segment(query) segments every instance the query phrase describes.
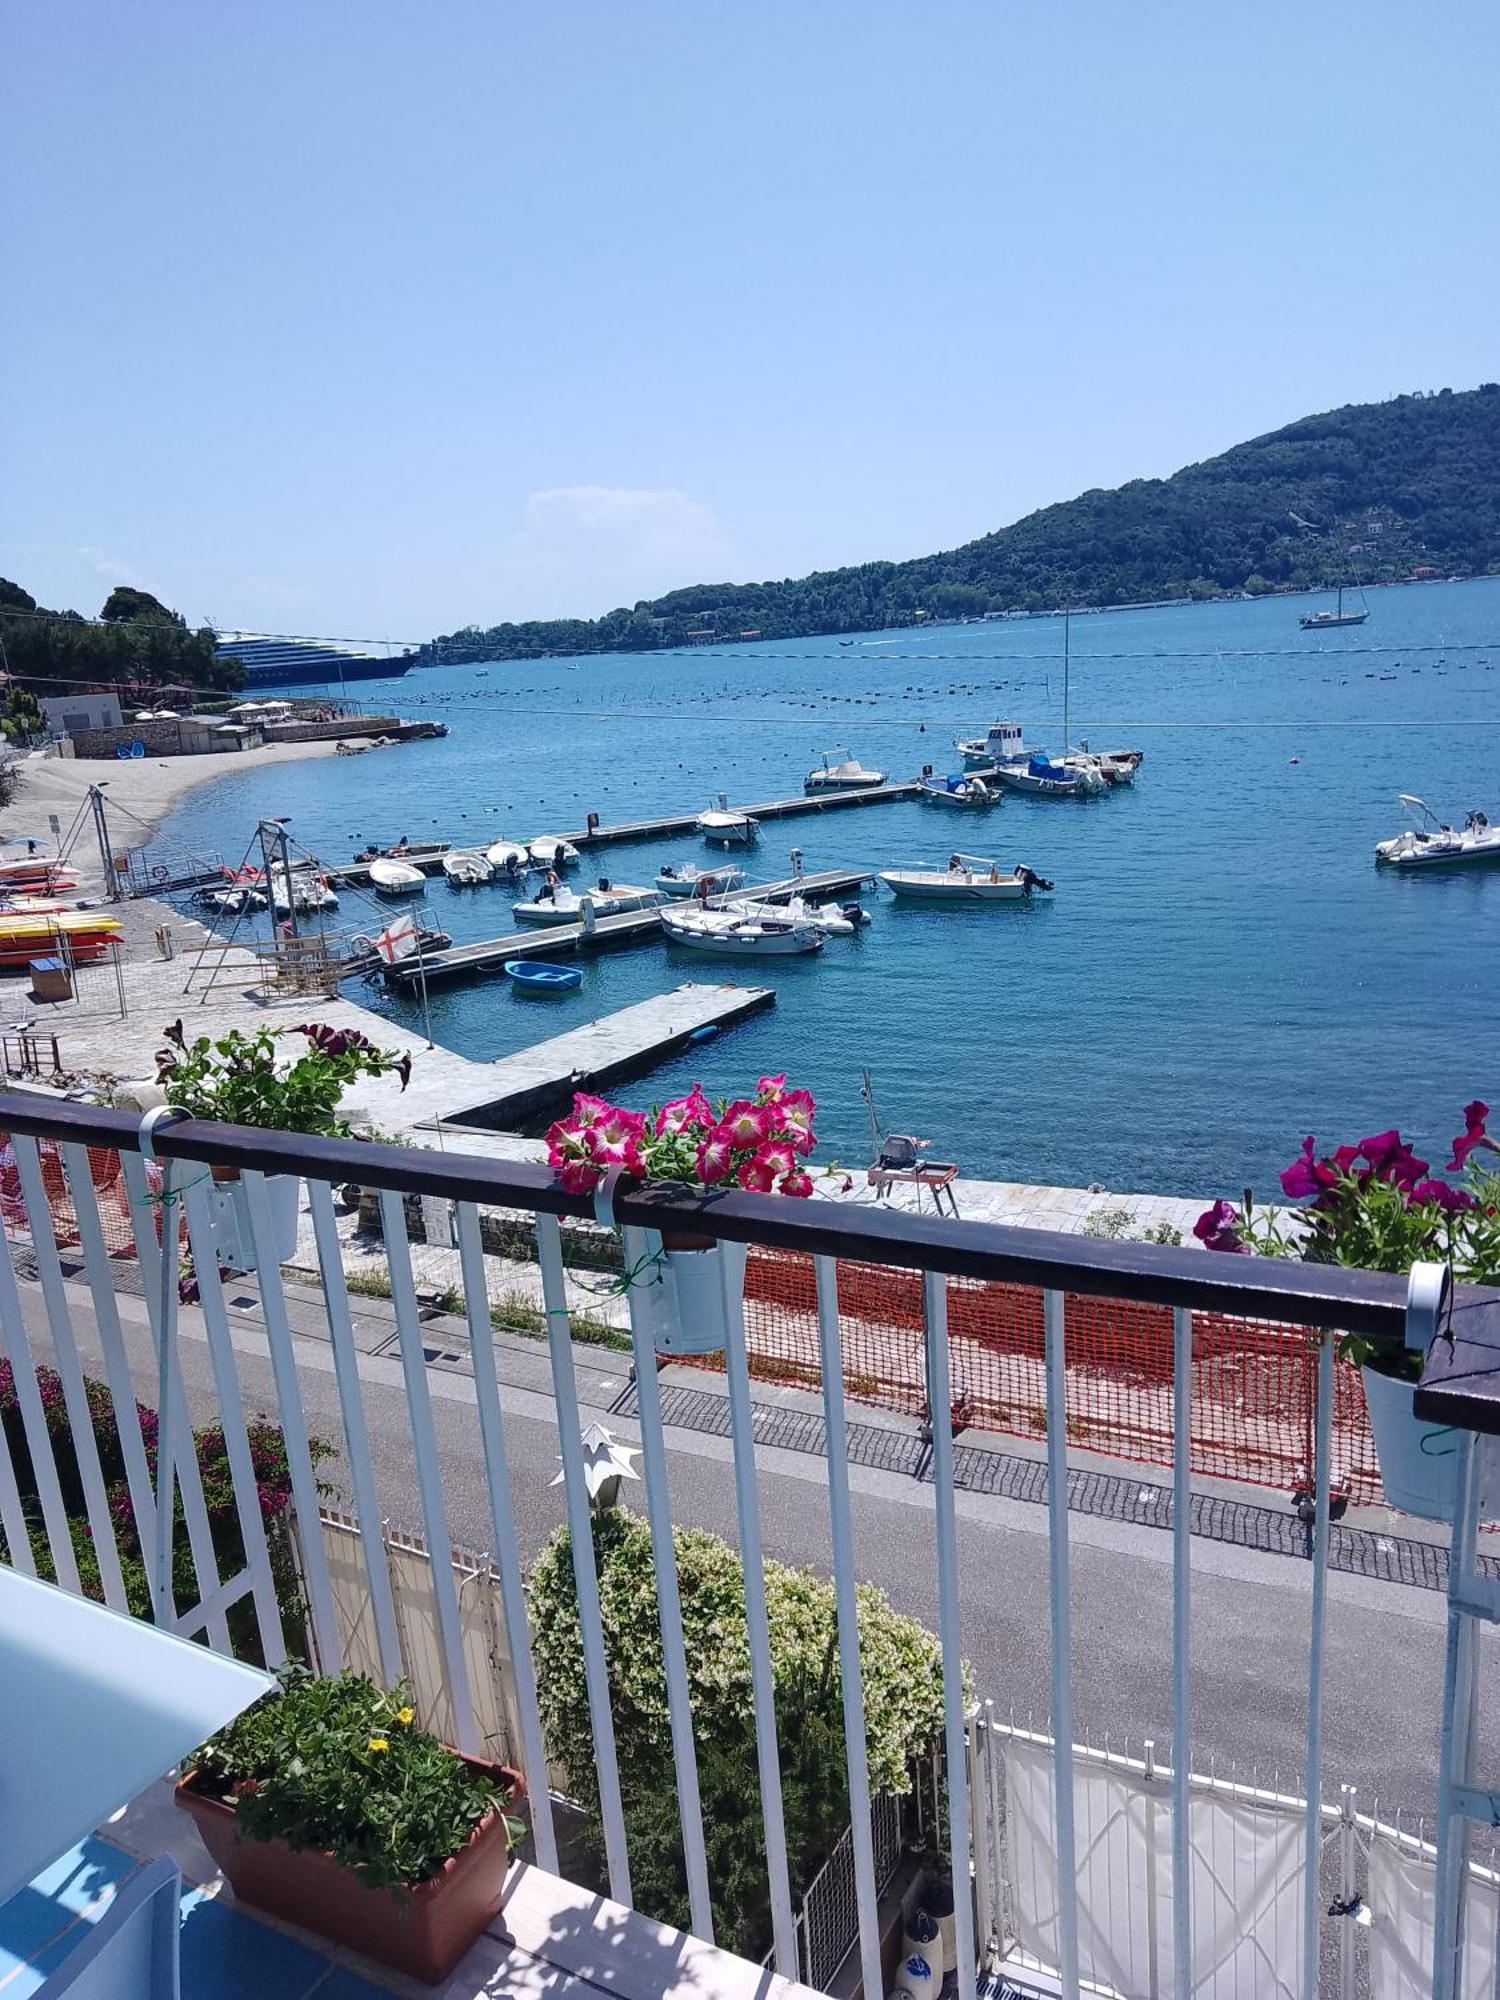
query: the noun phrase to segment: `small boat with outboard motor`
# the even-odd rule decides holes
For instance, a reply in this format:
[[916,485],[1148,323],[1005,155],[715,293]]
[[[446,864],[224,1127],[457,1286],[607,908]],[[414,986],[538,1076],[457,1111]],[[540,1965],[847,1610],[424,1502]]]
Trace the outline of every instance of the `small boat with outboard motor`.
[[790,920],[767,906],[756,906],[743,913],[725,910],[697,910],[668,905],[661,910],[661,927],[669,942],[715,955],[735,957],[744,956],[799,955],[821,951],[825,941],[824,933],[809,923]]
[[503,971],[521,993],[543,995],[554,995],[578,988],[582,981],[582,972],[578,968],[537,960],[516,959],[503,961]]
[[655,878],[655,886],[662,896],[674,900],[733,892],[743,887],[745,880],[744,871],[734,866],[722,865],[703,868],[691,860],[679,863],[664,865]]
[[1079,768],[1073,768],[1065,763],[1053,763],[1045,754],[1032,756],[1025,764],[1013,764],[999,767],[994,775],[1003,788],[1028,796],[1071,799],[1096,797],[1108,790],[1108,782],[1094,758],[1083,759]]
[[824,764],[809,772],[804,781],[804,792],[870,789],[883,785],[888,777],[886,772],[863,767],[848,748],[836,748],[823,753]]
[[490,863],[492,870],[502,873],[513,879],[531,866],[527,844],[499,839],[485,849],[485,859]]
[[871,922],[869,914],[859,903],[814,903],[801,896],[791,896],[771,904],[751,898],[738,898],[722,906],[730,915],[758,917],[769,915],[795,923],[807,924],[827,935],[851,935]]
[[1469,811],[1462,829],[1442,822],[1425,802],[1413,795],[1400,795],[1399,803],[1405,806],[1417,824],[1398,835],[1377,844],[1375,854],[1377,863],[1405,869],[1484,865],[1500,862],[1500,830],[1481,810]]
[[695,830],[706,839],[715,844],[727,846],[745,846],[753,844],[757,837],[758,824],[750,815],[730,810],[727,805],[727,794],[720,793],[717,806],[711,806],[699,815],[695,823]]
[[444,874],[449,883],[456,887],[477,886],[488,882],[494,877],[495,867],[484,852],[477,850],[452,850],[442,857],[442,866]]
[[590,911],[593,920],[655,907],[663,899],[655,889],[616,883],[601,877],[596,888],[577,891],[552,879],[546,881],[533,899],[514,903],[511,914],[520,922],[544,925],[557,925],[590,921]]
[[1076,752],[1071,750],[1059,760],[1065,769],[1078,770],[1091,766],[1098,770],[1107,784],[1112,786],[1132,784],[1145,754],[1138,750],[1092,751],[1086,739],[1082,739]]
[[954,853],[943,867],[894,869],[881,873],[880,878],[896,897],[931,901],[977,903],[996,903],[1028,900],[1037,892],[1051,892],[1055,884],[1021,863],[1013,871],[1003,871],[994,859]]
[[925,772],[919,780],[919,796],[924,802],[968,810],[983,809],[998,803],[999,794],[990,780],[973,772],[942,775]]
[[426,879],[422,872],[408,861],[388,856],[384,856],[371,861],[368,866],[369,883],[381,894],[395,896],[423,893]]
[[558,836],[542,836],[529,841],[527,851],[531,866],[558,869],[577,864],[581,858],[578,848],[570,842]]

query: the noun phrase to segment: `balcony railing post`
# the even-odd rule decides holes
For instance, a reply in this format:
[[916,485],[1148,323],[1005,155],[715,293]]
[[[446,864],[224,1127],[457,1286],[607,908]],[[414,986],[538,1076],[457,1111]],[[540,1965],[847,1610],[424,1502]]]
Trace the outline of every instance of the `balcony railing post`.
[[1187,1995],[1193,1991],[1191,1840],[1189,1779],[1191,1755],[1191,1507],[1193,1315],[1186,1307],[1174,1309],[1173,1460],[1172,1760],[1173,1764],[1172,1845],[1174,1994]]
[[[710,1944],[714,1941],[713,1911],[707,1868],[691,1702],[684,1642],[664,1436],[654,1345],[655,1317],[642,1298],[643,1280],[635,1279],[626,1290],[632,1328],[636,1393],[648,1518],[652,1546],[676,1787],[681,1817],[691,1925],[694,1933]],[[662,1252],[659,1234],[628,1227],[621,1232],[625,1272],[654,1274]]]
[[1306,1848],[1303,1893],[1303,2000],[1317,2000],[1320,1936],[1319,1860],[1321,1840],[1321,1763],[1330,1511],[1331,1444],[1334,1384],[1334,1335],[1325,1329],[1318,1336],[1317,1391],[1314,1466],[1315,1506],[1309,1654],[1309,1682],[1306,1745]]
[[552,1873],[558,1872],[557,1846],[550,1794],[550,1778],[541,1723],[496,1366],[479,1217],[472,1203],[459,1203],[456,1212],[458,1246],[489,1500],[494,1552],[521,1733],[522,1760],[529,1787],[532,1826],[539,1864]]
[[931,1428],[939,1623],[944,1685],[946,1781],[959,2000],[975,2000],[977,1982],[969,1844],[969,1810],[965,1732],[966,1702],[963,1685],[952,1419],[952,1397],[945,1280],[939,1273],[924,1273],[924,1313],[927,1389]]
[[832,1259],[818,1258],[815,1268],[825,1426],[831,1543],[835,1589],[852,1853],[864,1993],[879,1994],[883,1989],[872,1827],[849,1486],[837,1267]]
[[1049,1289],[1044,1295],[1047,1383],[1047,1438],[1051,1636],[1051,1691],[1055,1804],[1058,1857],[1059,1969],[1064,2000],[1079,2000],[1079,1964],[1073,1750],[1075,1730],[1072,1674],[1067,1437],[1065,1304],[1062,1293]]
[[1469,1785],[1477,1718],[1481,1622],[1463,1602],[1465,1574],[1472,1569],[1479,1510],[1481,1440],[1473,1431],[1458,1431],[1455,1508],[1449,1559],[1449,1596],[1446,1633],[1437,1799],[1433,1990],[1434,2000],[1459,2000],[1462,1990],[1464,1885],[1469,1873],[1470,1821],[1457,1802],[1460,1789]]
[[[12,1370],[12,1380],[57,1582],[77,1595],[82,1590],[52,1444],[39,1391],[8,1237],[0,1254],[0,1343]],[[35,1574],[29,1536],[7,1451],[5,1455],[9,1489],[17,1494],[6,1518],[7,1537],[16,1566]]]
[[628,1852],[590,1513],[587,1491],[560,1233],[556,1217],[538,1213],[536,1229],[568,1525],[597,1776],[609,1888],[612,1899],[629,1907],[632,1902]]

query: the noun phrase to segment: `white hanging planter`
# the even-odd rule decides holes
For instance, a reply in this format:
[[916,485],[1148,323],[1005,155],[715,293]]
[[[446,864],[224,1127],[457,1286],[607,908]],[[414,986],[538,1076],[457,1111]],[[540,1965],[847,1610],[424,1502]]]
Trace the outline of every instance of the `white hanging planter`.
[[1459,1435],[1454,1429],[1417,1420],[1412,1409],[1416,1382],[1398,1379],[1364,1366],[1361,1373],[1382,1485],[1388,1505],[1417,1517],[1451,1523],[1456,1505]]
[[[230,1179],[215,1178],[209,1195],[215,1248],[219,1263],[233,1270],[250,1271],[257,1269],[257,1257],[251,1224],[247,1189],[237,1172]],[[282,1175],[266,1177],[265,1187],[269,1203],[273,1256],[278,1264],[288,1261],[295,1253],[298,1236],[300,1177]]]
[[654,1310],[653,1344],[659,1352],[674,1356],[692,1356],[722,1351],[728,1344],[732,1325],[742,1306],[747,1249],[744,1245],[678,1236],[668,1232],[663,1235],[664,1255],[659,1280],[659,1294],[652,1302]]

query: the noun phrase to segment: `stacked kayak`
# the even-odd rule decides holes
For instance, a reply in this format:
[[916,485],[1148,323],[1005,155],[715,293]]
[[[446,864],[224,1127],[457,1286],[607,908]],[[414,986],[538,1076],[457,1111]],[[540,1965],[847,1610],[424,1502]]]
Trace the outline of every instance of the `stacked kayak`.
[[64,950],[75,962],[101,958],[123,931],[118,920],[93,911],[47,910],[0,913],[0,966],[23,966],[37,958],[55,955]]

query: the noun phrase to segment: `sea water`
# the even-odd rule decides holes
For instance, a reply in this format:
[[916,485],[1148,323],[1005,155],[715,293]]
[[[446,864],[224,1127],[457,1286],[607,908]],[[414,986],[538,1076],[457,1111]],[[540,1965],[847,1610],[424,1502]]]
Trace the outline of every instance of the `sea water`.
[[[1151,1192],[1266,1193],[1307,1132],[1332,1145],[1397,1123],[1438,1163],[1471,1097],[1500,1098],[1496,1000],[1500,955],[1500,872],[1407,874],[1374,867],[1373,845],[1403,824],[1397,793],[1417,793],[1450,820],[1477,806],[1500,818],[1500,580],[1372,590],[1365,626],[1318,634],[1299,631],[1302,597],[1073,616],[1069,624],[1071,738],[1146,752],[1136,784],[1087,803],[1013,798],[981,816],[910,802],[766,823],[748,865],[762,880],[787,875],[794,845],[808,870],[935,863],[956,847],[1054,879],[1055,895],[1000,908],[894,905],[884,891],[866,893],[873,924],[809,958],[727,961],[660,944],[581,958],[582,989],[546,1002],[518,995],[500,973],[431,990],[432,1034],[471,1058],[495,1057],[686,980],[774,986],[777,1004],[616,1094],[641,1106],[701,1081],[712,1094],[740,1094],[764,1072],[784,1072],[817,1095],[820,1156],[863,1165],[871,1153],[860,1071],[871,1070],[882,1126],[921,1135],[974,1176]],[[161,846],[242,858],[259,814],[288,816],[293,840],[331,863],[404,836],[473,845],[661,814],[792,795],[835,746],[897,777],[959,765],[952,741],[1008,717],[1053,752],[1061,746],[1064,621],[1044,618],[661,653],[452,666],[360,688],[370,703],[449,723],[446,739],[235,774],[188,795],[163,831]],[[459,942],[512,930],[508,888],[451,889],[438,877],[420,907]],[[720,854],[691,836],[597,849],[569,879],[649,884],[663,862]],[[344,933],[378,930],[394,906],[344,891],[336,922]],[[416,1001],[362,984],[350,990],[375,1010],[420,1026]]]

